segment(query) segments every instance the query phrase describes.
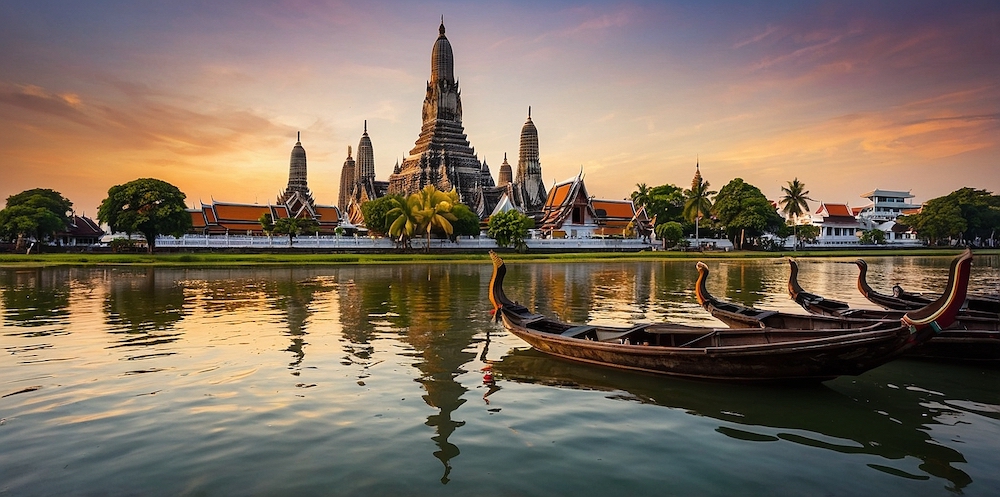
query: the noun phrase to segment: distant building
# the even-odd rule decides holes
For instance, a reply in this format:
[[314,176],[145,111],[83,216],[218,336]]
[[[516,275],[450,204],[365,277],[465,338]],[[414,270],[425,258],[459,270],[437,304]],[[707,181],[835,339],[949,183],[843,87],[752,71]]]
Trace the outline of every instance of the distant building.
[[288,183],[285,190],[278,196],[275,204],[262,205],[213,201],[211,204],[201,204],[200,208],[187,210],[192,219],[192,234],[222,234],[259,235],[264,232],[259,218],[265,214],[270,215],[273,222],[288,217],[312,218],[318,222],[320,234],[332,234],[341,223],[342,218],[340,210],[335,206],[318,205],[314,202],[312,194],[308,187],[306,153],[301,143],[299,135],[290,155]]
[[67,227],[64,231],[55,233],[53,238],[56,244],[62,246],[88,246],[100,243],[102,236],[106,234],[95,221],[84,216],[78,216],[73,214]]
[[910,203],[909,199],[915,197],[908,191],[896,191],[875,189],[860,196],[867,199],[868,203],[857,210],[857,218],[870,229],[876,225],[895,220],[907,210],[919,209],[919,205]]
[[555,184],[549,192],[542,210],[540,228],[543,236],[555,238],[578,238],[611,237],[633,238],[648,237],[651,233],[651,222],[643,209],[637,212],[631,200],[612,200],[592,199],[588,193],[581,172],[577,177]]
[[819,209],[811,216],[812,224],[820,227],[820,233],[815,243],[817,245],[856,245],[858,241],[858,232],[861,226],[847,204],[821,203]]

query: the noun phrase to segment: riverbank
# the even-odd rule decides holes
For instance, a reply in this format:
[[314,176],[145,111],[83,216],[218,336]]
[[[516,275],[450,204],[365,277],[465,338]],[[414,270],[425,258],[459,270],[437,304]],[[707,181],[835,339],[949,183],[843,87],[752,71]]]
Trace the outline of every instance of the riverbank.
[[[480,263],[489,261],[489,254],[411,253],[357,254],[270,253],[249,254],[221,253],[104,254],[83,253],[71,254],[0,254],[0,267],[106,266],[236,266],[281,265],[346,265],[421,263]],[[513,252],[501,253],[504,258],[510,260],[576,262],[619,260],[691,260],[725,258],[730,259],[753,258],[782,258],[786,257],[807,258],[819,257],[952,256],[958,253],[958,249],[922,249],[907,249],[811,250],[776,252],[738,251],[728,252],[717,251],[705,252],[653,251],[619,253],[576,252],[572,253],[520,254]],[[977,255],[1000,255],[1000,249],[976,250]]]

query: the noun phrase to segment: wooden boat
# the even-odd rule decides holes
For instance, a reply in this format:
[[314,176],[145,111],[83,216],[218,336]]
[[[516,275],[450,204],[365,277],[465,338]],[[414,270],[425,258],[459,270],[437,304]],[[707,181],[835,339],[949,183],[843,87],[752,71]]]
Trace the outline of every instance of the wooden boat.
[[[709,313],[730,327],[817,328],[863,328],[876,322],[897,321],[905,315],[905,311],[887,310],[847,309],[838,315],[825,315],[817,314],[803,315],[758,309],[720,300],[707,291],[706,282],[709,272],[708,267],[699,261],[698,266],[699,276],[694,289],[699,302]],[[924,343],[907,351],[905,356],[956,361],[1000,361],[1000,321],[982,313],[959,311],[953,323]],[[831,301],[846,306],[848,304],[838,301]]]
[[627,369],[695,378],[736,381],[824,381],[842,375],[857,375],[892,359],[908,349],[930,338],[934,331],[951,324],[965,297],[971,256],[957,258],[952,266],[947,291],[933,304],[921,310],[908,313],[900,320],[879,322],[867,327],[852,329],[790,329],[760,328],[734,329],[688,326],[665,323],[622,326],[580,325],[564,322],[537,314],[508,298],[503,289],[506,267],[502,259],[491,251],[494,267],[489,289],[489,297],[494,307],[495,317],[504,327],[539,351],[555,356],[582,362]]
[[[856,259],[856,263],[859,268],[859,273],[857,285],[860,293],[873,303],[887,309],[900,310],[912,310],[925,306],[936,298],[924,294],[907,292],[898,284],[893,286],[892,296],[874,291],[867,281],[867,263],[862,259]],[[993,296],[981,294],[969,294],[966,300],[966,305],[969,310],[996,314],[1000,314],[1000,296]]]

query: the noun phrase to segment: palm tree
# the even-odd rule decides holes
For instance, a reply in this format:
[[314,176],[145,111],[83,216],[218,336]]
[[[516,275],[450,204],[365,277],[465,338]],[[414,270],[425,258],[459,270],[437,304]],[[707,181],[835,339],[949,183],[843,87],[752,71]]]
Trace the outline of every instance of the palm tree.
[[636,183],[637,190],[631,193],[630,197],[636,209],[636,210],[648,204],[651,188],[645,183]]
[[414,194],[406,198],[392,198],[391,203],[395,206],[386,213],[386,220],[392,220],[387,233],[396,240],[404,248],[409,245],[409,241],[416,232],[418,223],[414,214],[419,206],[415,204],[420,199]]
[[809,211],[808,201],[813,200],[808,195],[810,191],[804,190],[804,183],[800,182],[796,177],[793,181],[789,181],[787,187],[781,187],[783,197],[778,201],[782,208],[782,212],[787,217],[793,217],[793,250],[797,250],[798,241],[797,236],[797,232],[798,218]]
[[424,233],[427,240],[426,249],[429,250],[431,232],[436,228],[442,230],[449,236],[454,231],[451,222],[458,220],[452,212],[453,207],[458,201],[458,194],[454,189],[448,193],[439,191],[432,185],[429,185],[420,191],[409,195],[404,201],[394,200],[395,207],[387,212],[387,218],[392,220],[389,229],[390,236],[397,237],[401,244],[407,244],[410,238],[419,233]]
[[710,214],[712,203],[709,197],[718,193],[708,189],[710,185],[708,182],[704,181],[700,173],[700,164],[696,163],[696,172],[692,182],[691,189],[684,192],[686,199],[682,214],[684,218],[695,223],[696,229],[696,246],[700,249],[699,224],[701,218]]
[[453,231],[451,222],[457,221],[457,217],[451,212],[458,199],[457,191],[453,188],[450,192],[441,192],[432,185],[428,185],[419,192],[414,194],[419,200],[419,209],[415,212],[415,217],[418,223],[418,230],[425,233],[427,242],[426,248],[429,252],[431,232],[435,227],[444,231],[449,237]]

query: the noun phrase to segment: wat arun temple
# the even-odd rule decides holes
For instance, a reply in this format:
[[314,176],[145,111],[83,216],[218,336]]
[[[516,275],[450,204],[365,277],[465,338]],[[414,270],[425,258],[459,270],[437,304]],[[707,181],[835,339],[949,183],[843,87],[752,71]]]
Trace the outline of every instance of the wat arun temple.
[[371,142],[366,129],[359,145],[357,162],[349,154],[342,170],[339,208],[354,220],[359,220],[358,207],[362,202],[388,194],[409,195],[430,184],[442,191],[456,190],[462,203],[468,205],[485,220],[498,206],[508,204],[530,216],[539,216],[547,195],[542,179],[539,159],[537,131],[529,116],[522,130],[517,175],[513,176],[511,168],[505,157],[496,183],[485,161],[480,161],[468,139],[462,123],[463,111],[459,84],[454,74],[454,54],[442,23],[431,53],[431,69],[422,108],[422,126],[414,146],[401,164],[397,163],[387,182],[374,180],[374,158],[363,151],[371,151]]
[[457,190],[460,201],[484,219],[498,211],[514,209],[539,220],[548,195],[542,179],[537,133],[530,111],[521,131],[516,176],[505,156],[495,183],[486,161],[480,161],[465,132],[462,122],[462,104],[459,83],[454,74],[454,55],[442,21],[431,52],[431,69],[422,108],[422,125],[414,146],[401,163],[397,163],[387,181],[378,181],[375,176],[374,149],[365,124],[355,160],[350,147],[341,171],[339,196],[337,206],[316,205],[308,187],[306,156],[300,138],[293,148],[290,161],[288,185],[273,205],[239,204],[216,202],[191,210],[195,231],[204,233],[255,232],[260,230],[259,216],[266,214],[273,218],[309,216],[319,221],[322,231],[329,231],[343,224],[361,225],[363,221],[360,208],[361,203],[391,194],[410,195],[431,184],[441,191]]

